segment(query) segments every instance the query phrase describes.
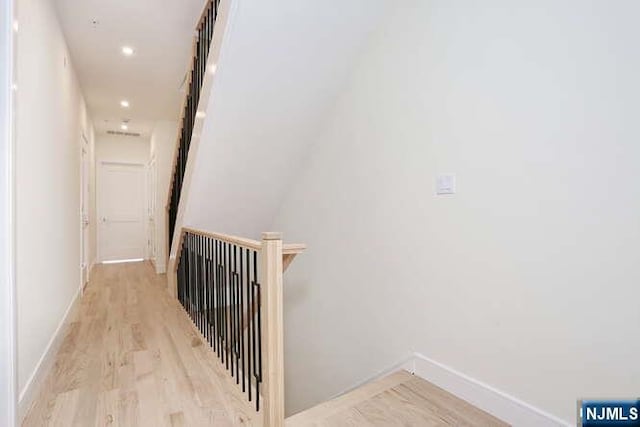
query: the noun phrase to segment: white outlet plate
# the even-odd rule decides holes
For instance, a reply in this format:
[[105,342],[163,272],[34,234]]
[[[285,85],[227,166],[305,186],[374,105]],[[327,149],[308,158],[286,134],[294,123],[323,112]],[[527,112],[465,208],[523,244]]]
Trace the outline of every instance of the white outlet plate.
[[455,174],[439,174],[436,178],[436,194],[438,195],[455,194],[456,190],[456,178]]

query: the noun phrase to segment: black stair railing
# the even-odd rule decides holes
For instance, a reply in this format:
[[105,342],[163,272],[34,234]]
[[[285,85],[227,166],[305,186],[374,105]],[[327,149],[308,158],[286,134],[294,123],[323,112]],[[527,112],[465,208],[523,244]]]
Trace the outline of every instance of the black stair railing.
[[263,361],[262,324],[262,302],[261,285],[259,281],[259,249],[201,233],[186,232],[182,237],[177,256],[177,298],[218,357],[220,361],[258,412],[261,404]]
[[173,173],[170,185],[168,205],[168,241],[170,246],[174,235],[178,210],[192,137],[195,122],[203,83],[206,72],[207,61],[212,41],[214,28],[218,13],[220,0],[208,0],[197,27],[193,47],[193,53],[190,73],[188,73],[186,83],[187,91],[181,119],[181,129],[179,133],[176,153],[173,166]]
[[257,412],[243,411],[250,419],[254,419],[264,427],[283,427],[285,418],[284,359],[284,296],[283,273],[297,255],[305,251],[306,245],[298,244],[283,244],[281,232],[264,232],[260,241],[182,227],[176,247],[176,261],[173,266],[176,288],[172,290],[199,332],[194,331],[197,337],[208,344],[217,357],[219,363],[213,363],[220,373],[226,371],[229,375],[220,376],[234,383],[226,391],[234,396],[234,402],[252,406]]

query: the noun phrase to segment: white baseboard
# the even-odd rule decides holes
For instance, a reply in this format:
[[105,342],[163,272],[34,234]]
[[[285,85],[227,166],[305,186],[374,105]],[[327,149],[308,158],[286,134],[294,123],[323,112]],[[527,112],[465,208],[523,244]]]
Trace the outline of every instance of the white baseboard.
[[548,427],[569,426],[574,425],[561,419],[490,386],[418,353],[413,353],[398,362],[374,375],[359,382],[330,398],[333,399],[358,388],[368,383],[403,369],[434,384],[439,387],[506,422],[517,427]]
[[518,399],[429,358],[416,352],[413,356],[412,366],[409,371],[502,420],[518,427],[547,427],[568,426],[573,425],[567,421],[560,419]]
[[65,335],[66,327],[71,320],[71,318],[80,299],[80,288],[75,294],[72,300],[67,308],[63,317],[58,325],[36,367],[20,393],[18,405],[18,418],[21,424],[31,406],[48,373],[52,367]]

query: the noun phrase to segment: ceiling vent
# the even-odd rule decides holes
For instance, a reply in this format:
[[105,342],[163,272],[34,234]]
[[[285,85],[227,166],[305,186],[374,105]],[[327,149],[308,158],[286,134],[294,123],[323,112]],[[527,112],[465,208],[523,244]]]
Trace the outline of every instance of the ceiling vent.
[[108,129],[107,134],[112,135],[126,136],[133,137],[140,137],[141,135],[140,133],[134,132],[129,132],[119,131],[109,130]]

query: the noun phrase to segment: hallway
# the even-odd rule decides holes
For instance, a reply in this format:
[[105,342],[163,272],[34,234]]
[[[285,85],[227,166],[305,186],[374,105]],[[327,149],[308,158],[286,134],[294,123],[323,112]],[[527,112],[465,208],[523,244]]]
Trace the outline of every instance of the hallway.
[[234,405],[238,396],[234,394],[235,387],[228,387],[222,392],[223,382],[230,381],[214,355],[203,342],[178,302],[167,295],[165,276],[156,276],[151,263],[140,263],[109,265],[97,265],[66,334],[55,363],[22,426],[159,426],[256,425],[257,413],[244,413],[243,407]]

